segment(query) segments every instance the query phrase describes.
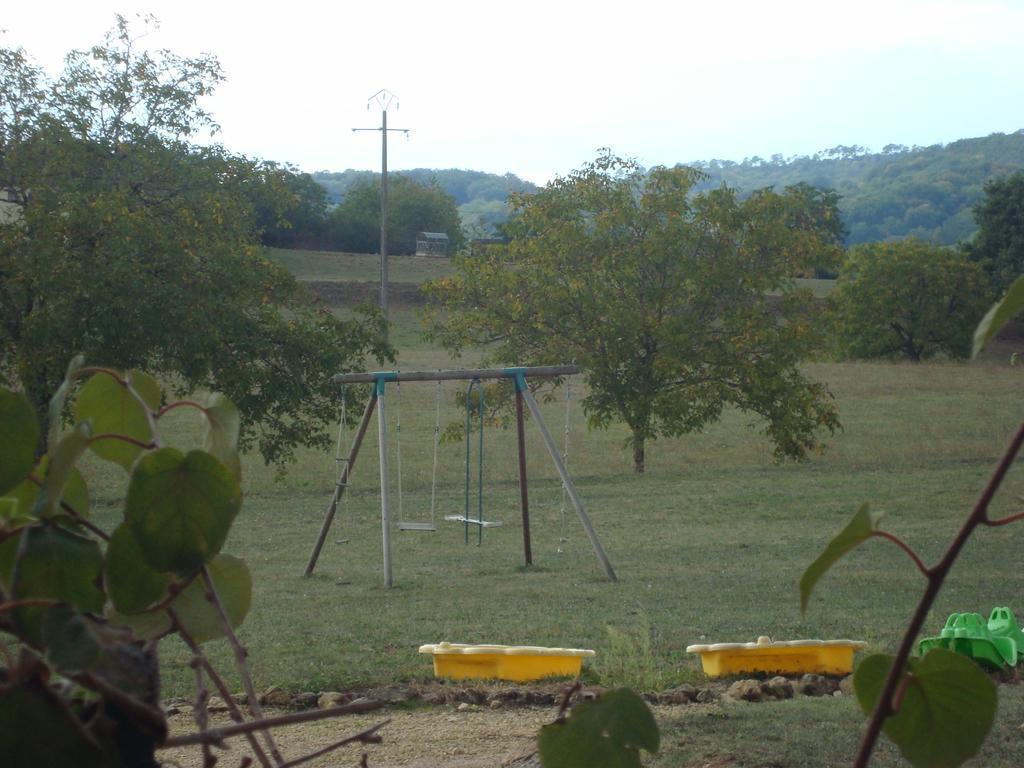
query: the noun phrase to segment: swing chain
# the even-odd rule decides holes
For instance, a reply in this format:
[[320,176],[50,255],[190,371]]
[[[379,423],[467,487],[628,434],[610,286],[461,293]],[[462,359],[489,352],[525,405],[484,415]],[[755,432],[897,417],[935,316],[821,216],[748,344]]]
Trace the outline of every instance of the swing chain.
[[431,525],[435,525],[436,495],[438,456],[438,451],[440,439],[440,410],[442,395],[442,382],[439,378],[436,383],[435,412],[434,437],[433,456],[431,482],[431,515],[430,519]]
[[348,456],[342,456],[342,452],[347,416],[347,403],[344,390],[342,390],[341,397],[341,405],[335,457],[336,478],[336,487],[340,488],[349,485]]
[[402,401],[401,390],[401,382],[396,380],[396,455],[398,510],[398,515],[399,527],[404,523],[403,492],[401,450],[401,405]]
[[[566,382],[564,441],[562,456],[563,465],[568,468],[570,438],[571,394],[571,377],[567,377]],[[565,531],[567,489],[563,481],[561,487],[560,522],[560,528],[559,543],[556,551],[560,554],[564,552],[561,544],[567,542]]]

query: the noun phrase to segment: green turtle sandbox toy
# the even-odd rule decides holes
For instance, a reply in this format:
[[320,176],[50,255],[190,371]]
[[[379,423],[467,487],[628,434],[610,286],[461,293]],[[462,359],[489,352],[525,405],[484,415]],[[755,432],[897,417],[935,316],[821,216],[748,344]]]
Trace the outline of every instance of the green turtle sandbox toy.
[[932,648],[942,648],[962,654],[993,668],[1015,667],[1024,653],[1024,634],[1019,627],[1012,611],[1006,607],[995,607],[986,622],[980,613],[954,613],[949,616],[939,636],[921,640],[918,646],[919,653],[923,655]]

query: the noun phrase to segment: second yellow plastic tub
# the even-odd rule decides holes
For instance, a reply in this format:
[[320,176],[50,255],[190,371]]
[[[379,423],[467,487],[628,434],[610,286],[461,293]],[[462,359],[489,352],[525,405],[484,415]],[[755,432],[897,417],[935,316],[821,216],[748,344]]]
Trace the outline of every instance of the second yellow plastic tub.
[[847,640],[805,640],[772,642],[767,636],[761,636],[756,643],[723,643],[707,645],[692,645],[687,647],[687,652],[700,654],[703,670],[708,677],[717,677],[736,674],[757,672],[791,674],[810,673],[836,675],[846,675],[852,673],[854,652],[868,647],[866,642]]
[[474,645],[442,642],[420,646],[419,653],[432,654],[435,676],[456,679],[496,679],[521,682],[542,679],[548,677],[577,677],[581,672],[582,658],[595,656],[594,650],[538,647],[532,646]]

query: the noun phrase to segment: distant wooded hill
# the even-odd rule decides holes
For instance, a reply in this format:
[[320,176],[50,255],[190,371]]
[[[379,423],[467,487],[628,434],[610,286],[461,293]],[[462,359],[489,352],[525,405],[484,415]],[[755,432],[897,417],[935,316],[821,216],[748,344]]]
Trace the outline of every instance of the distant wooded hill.
[[[997,134],[926,147],[888,145],[878,154],[857,146],[838,146],[811,156],[752,158],[739,162],[716,160],[684,163],[704,170],[710,178],[697,189],[708,189],[724,183],[748,193],[764,187],[783,187],[801,182],[835,190],[841,195],[840,206],[848,232],[847,242],[851,244],[915,236],[934,243],[951,244],[968,239],[975,230],[972,208],[981,197],[985,181],[1024,169],[1024,129],[1010,134]],[[458,169],[418,169],[396,172],[424,184],[434,183],[455,199],[464,226],[470,234],[490,234],[494,226],[507,218],[506,200],[510,191],[536,191],[536,186],[510,173],[503,175]],[[318,172],[311,175],[327,190],[329,201],[338,203],[352,184],[371,182],[378,174],[350,169],[340,173]]]
[[848,232],[847,243],[852,244],[913,236],[945,245],[968,239],[976,231],[971,207],[980,199],[985,181],[1024,169],[1024,129],[1010,134],[997,134],[926,147],[886,146],[881,153],[869,153],[862,147],[841,146],[810,156],[793,157],[749,158],[740,163],[719,160],[685,163],[703,169],[711,178],[700,186],[705,189],[724,183],[747,192],[770,186],[781,187],[802,182],[835,190],[841,195],[840,206]]
[[[506,201],[510,192],[536,192],[537,186],[510,173],[502,175],[459,169],[420,169],[392,172],[426,185],[435,184],[454,199],[464,226],[470,233],[483,235],[491,233],[495,224],[505,221],[508,215]],[[349,188],[357,184],[369,184],[379,177],[379,173],[349,169],[342,172],[319,171],[310,175],[325,188],[331,203],[339,203]]]

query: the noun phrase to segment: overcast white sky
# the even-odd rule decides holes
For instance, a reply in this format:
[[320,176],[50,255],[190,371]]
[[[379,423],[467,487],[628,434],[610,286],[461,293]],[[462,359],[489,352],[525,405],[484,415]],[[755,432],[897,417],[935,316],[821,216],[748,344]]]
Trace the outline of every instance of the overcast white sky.
[[92,46],[112,24],[115,13],[153,12],[162,26],[145,44],[185,55],[214,52],[229,78],[206,103],[222,126],[219,140],[231,151],[297,165],[305,171],[380,167],[379,134],[353,133],[350,128],[380,126],[379,109],[366,110],[367,98],[384,87],[399,96],[399,108],[388,112],[389,125],[413,129],[409,140],[393,134],[388,144],[390,168],[453,167],[515,174],[540,182],[580,166],[604,146],[648,164],[808,153],[839,144],[860,144],[877,151],[889,143],[926,145],[1024,128],[1024,0],[864,0],[840,3],[827,0],[710,0],[698,4],[680,0],[463,2],[459,0],[409,1],[230,3],[188,0],[37,2],[5,3],[0,15],[0,45],[23,48],[54,74],[67,50]]

